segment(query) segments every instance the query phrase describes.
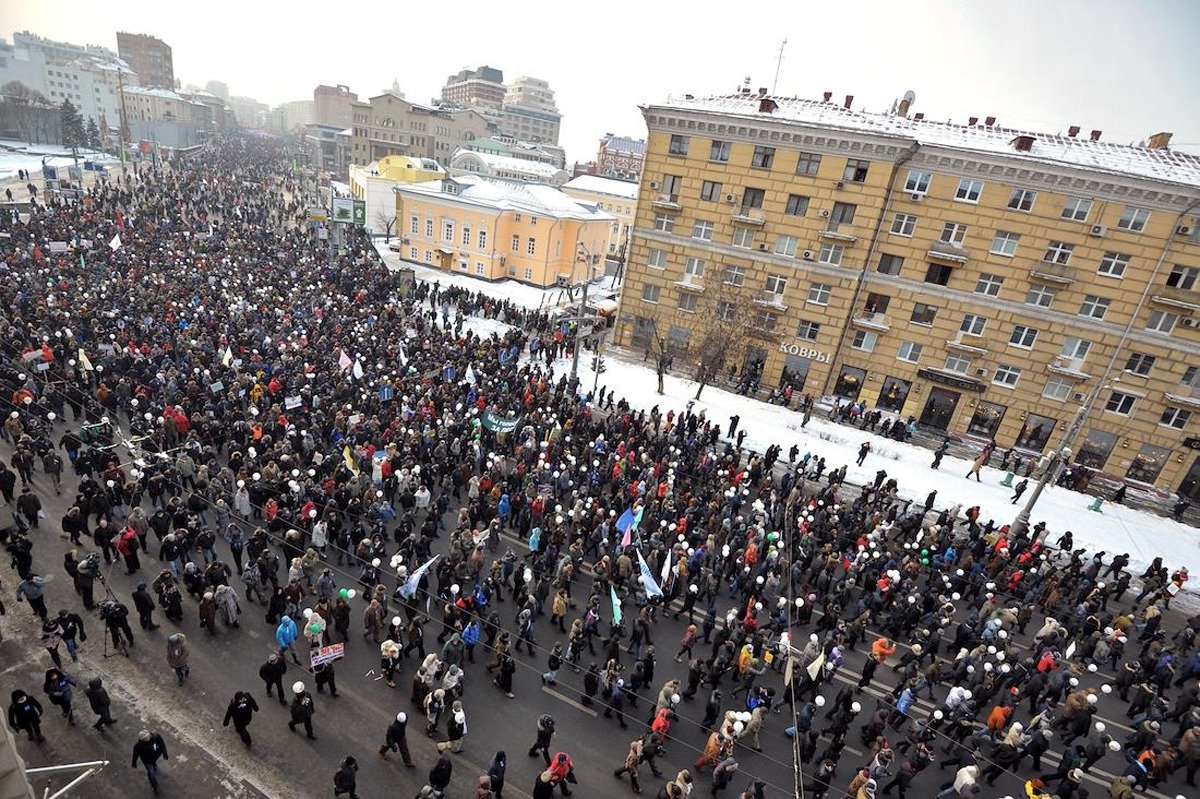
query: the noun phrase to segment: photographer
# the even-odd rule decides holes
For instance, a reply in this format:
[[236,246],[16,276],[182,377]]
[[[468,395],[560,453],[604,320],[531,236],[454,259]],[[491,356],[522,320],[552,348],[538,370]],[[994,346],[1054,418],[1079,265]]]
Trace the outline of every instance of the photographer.
[[114,599],[106,599],[100,603],[100,615],[112,637],[113,643],[116,648],[121,648],[123,635],[129,646],[133,646],[133,635],[128,620],[129,611],[125,605]]

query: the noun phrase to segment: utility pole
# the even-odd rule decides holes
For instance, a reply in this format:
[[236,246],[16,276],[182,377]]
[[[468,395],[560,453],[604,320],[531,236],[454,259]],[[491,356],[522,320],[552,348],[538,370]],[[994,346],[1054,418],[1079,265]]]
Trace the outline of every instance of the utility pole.
[[582,343],[582,329],[581,325],[584,320],[583,313],[587,303],[587,297],[589,284],[586,280],[583,284],[583,290],[580,305],[575,319],[576,329],[573,358],[570,379],[572,386],[577,385],[578,381],[577,375]]
[[1098,385],[1088,402],[1081,406],[1073,418],[1062,438],[1060,446],[1050,453],[1050,460],[1030,496],[1010,526],[1010,536],[1015,537],[1028,530],[1031,513],[1046,486],[1057,479],[1060,467],[1069,460],[1073,452],[1067,442],[1073,441],[1089,410],[1091,401],[1100,390]]

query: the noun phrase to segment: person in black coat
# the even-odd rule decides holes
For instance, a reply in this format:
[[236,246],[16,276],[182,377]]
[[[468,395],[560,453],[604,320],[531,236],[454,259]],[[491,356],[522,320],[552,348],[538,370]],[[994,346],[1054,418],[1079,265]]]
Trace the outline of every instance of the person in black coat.
[[104,726],[117,723],[111,715],[111,701],[107,691],[103,688],[102,679],[97,677],[90,680],[85,693],[92,711],[98,714],[99,718],[93,727],[98,730],[103,730]]
[[41,743],[46,740],[41,731],[40,723],[43,710],[40,704],[37,700],[18,689],[13,691],[11,695],[11,703],[8,709],[8,724],[15,731],[23,731],[27,733],[29,740]]
[[139,582],[136,589],[132,594],[133,603],[139,616],[140,627],[145,630],[153,630],[160,627],[152,621],[152,614],[156,606],[153,598],[147,589],[147,582]]
[[158,795],[160,791],[158,781],[158,761],[170,759],[163,738],[158,734],[143,730],[139,734],[139,738],[133,749],[131,768],[137,768],[140,762],[146,770],[148,780],[155,795]]
[[429,773],[429,786],[438,792],[445,791],[450,782],[452,774],[452,762],[449,757],[443,754]]
[[274,688],[281,704],[287,704],[283,686],[283,676],[286,672],[288,667],[285,659],[278,654],[272,654],[260,668],[259,673],[266,686],[266,694],[269,699],[272,695],[272,689]]
[[407,714],[401,711],[389,725],[385,734],[385,744],[379,748],[380,757],[386,757],[388,751],[399,751],[406,767],[415,768],[406,738]]
[[356,792],[356,774],[358,767],[356,759],[352,756],[346,756],[341,763],[339,769],[334,776],[334,793],[336,797],[347,793],[351,799],[358,799]]
[[291,719],[288,723],[289,729],[295,731],[296,725],[303,725],[308,739],[316,739],[312,726],[312,718],[315,714],[315,706],[311,697],[305,689],[302,683],[297,683],[293,688],[296,692],[290,707],[290,713]]
[[259,711],[259,707],[249,692],[243,691],[237,691],[229,705],[222,725],[228,727],[232,721],[237,732],[244,745],[249,748],[252,744],[252,740],[247,728],[252,720],[254,713]]

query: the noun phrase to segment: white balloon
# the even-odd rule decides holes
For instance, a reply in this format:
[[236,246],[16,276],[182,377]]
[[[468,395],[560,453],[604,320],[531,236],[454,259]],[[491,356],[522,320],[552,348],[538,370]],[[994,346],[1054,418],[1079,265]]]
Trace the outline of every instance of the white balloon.
[[305,689],[305,684],[301,681],[296,681],[292,686],[293,692],[297,694],[302,693]]
[[307,619],[311,617],[314,611],[310,608],[305,608],[302,613],[303,617]]
[[817,695],[814,700],[815,704],[819,707],[822,707],[827,703],[824,697],[820,695]]
[[671,697],[671,704],[677,704],[681,701],[681,697],[679,693],[674,693]]
[[399,616],[393,616],[391,622],[393,626],[400,626],[402,623],[402,618]]
[[356,589],[350,588],[352,589],[348,589],[347,595],[350,600],[356,597],[357,593]]
[[740,734],[743,732],[745,725],[740,721],[735,722],[733,727],[735,734]]
[[942,710],[938,709],[933,712],[933,716],[935,720],[940,720],[944,719],[944,714]]
[[376,568],[380,566],[382,561],[378,558],[374,558],[371,563],[373,567],[377,567]]
[[1095,722],[1095,730],[1098,732],[1103,733],[1106,728],[1105,724],[1102,722]]
[[1117,752],[1121,751],[1122,746],[1117,740],[1113,740],[1108,743],[1108,748],[1113,752]]
[[851,706],[852,712],[857,714],[861,711],[862,707],[859,702],[853,702]]
[[1098,666],[1094,663],[1089,663],[1087,669],[1090,673],[1096,673],[1098,670]]
[[1103,684],[1100,689],[1103,693],[1107,694],[1111,693],[1113,689],[1111,685],[1107,684]]

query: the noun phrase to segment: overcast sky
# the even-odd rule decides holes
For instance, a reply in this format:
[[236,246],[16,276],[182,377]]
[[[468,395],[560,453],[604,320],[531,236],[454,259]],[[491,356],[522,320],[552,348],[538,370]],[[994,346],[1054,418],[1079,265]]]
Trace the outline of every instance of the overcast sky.
[[933,0],[828,3],[626,0],[499,3],[461,0],[446,5],[367,1],[339,3],[207,0],[203,3],[0,0],[0,36],[26,29],[49,38],[116,47],[115,30],[156,34],[173,47],[176,75],[185,84],[224,80],[233,94],[250,96],[270,104],[310,98],[317,83],[348,84],[362,99],[391,87],[394,78],[409,98],[424,101],[437,94],[447,75],[466,66],[488,64],[503,70],[507,80],[526,74],[549,80],[564,118],[561,139],[570,160],[591,160],[605,131],[643,137],[646,132],[637,106],[687,92],[696,95],[733,92],[747,75],[753,87],[773,86],[780,41],[788,40],[777,84],[778,94],[817,97],[830,90],[838,101],[852,93],[856,109],[885,110],[909,88],[917,94],[916,110],[938,120],[994,115],[1005,125],[1058,133],[1073,124],[1104,131],[1104,139],[1130,143],[1162,130],[1176,133],[1172,145],[1200,153],[1200,4],[1191,0],[1146,0],[1136,3],[1107,0],[1009,0],[986,3]]

